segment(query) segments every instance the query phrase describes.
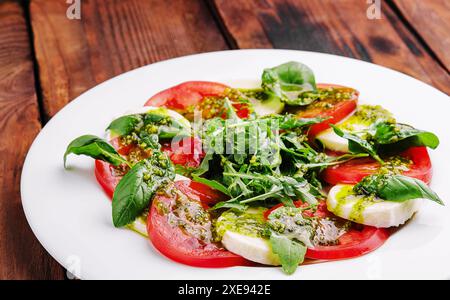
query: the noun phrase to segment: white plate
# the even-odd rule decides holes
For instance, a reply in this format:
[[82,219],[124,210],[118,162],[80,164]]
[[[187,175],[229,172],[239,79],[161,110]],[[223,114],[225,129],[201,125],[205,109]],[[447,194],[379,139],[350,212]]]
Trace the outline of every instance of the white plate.
[[[29,223],[35,235],[50,254],[62,265],[84,279],[269,279],[351,279],[380,278],[384,279],[431,278],[450,278],[450,212],[449,169],[450,137],[448,123],[450,108],[449,97],[428,85],[398,72],[357,60],[330,55],[288,50],[242,50],[202,54],[174,59],[140,68],[112,79],[86,92],[68,105],[52,118],[35,140],[27,156],[22,174],[21,189],[23,206]],[[130,231],[117,229],[112,226],[110,202],[96,182],[93,173],[93,159],[71,156],[68,161],[71,170],[63,169],[63,154],[69,142],[80,135],[89,133],[102,136],[105,128],[113,118],[132,108],[141,106],[151,96],[161,90],[187,80],[206,80],[241,86],[255,85],[265,67],[271,67],[291,60],[300,61],[310,66],[314,71],[318,82],[341,84],[357,88],[361,93],[360,100],[364,102],[383,105],[397,116],[399,120],[436,133],[441,139],[441,146],[430,154],[435,168],[432,187],[448,204],[445,208],[428,202],[412,221],[389,239],[384,246],[370,254],[356,259],[303,266],[293,275],[288,277],[277,268],[236,267],[223,269],[207,269],[190,267],[173,262],[156,252],[147,240]]]

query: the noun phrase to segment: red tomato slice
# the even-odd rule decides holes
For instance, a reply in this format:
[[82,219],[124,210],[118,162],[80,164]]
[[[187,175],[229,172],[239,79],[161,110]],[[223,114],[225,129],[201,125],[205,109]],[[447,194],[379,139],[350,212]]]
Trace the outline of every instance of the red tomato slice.
[[169,157],[174,164],[182,165],[188,167],[194,168],[199,166],[202,160],[205,155],[202,148],[202,142],[200,138],[194,137],[195,138],[189,137],[183,139],[177,143],[172,140],[172,142],[167,142],[162,144],[162,150],[167,153]]
[[[353,89],[344,86],[328,84],[318,84],[317,87],[321,89],[328,88],[341,88],[353,94],[351,99],[339,101],[331,101],[334,99],[326,99],[317,101],[297,113],[298,117],[307,118],[319,117],[330,118],[322,122],[311,126],[309,133],[310,138],[314,138],[319,133],[331,127],[330,124],[335,124],[342,120],[355,110],[357,105],[359,92]],[[325,106],[321,104],[327,104]]]
[[114,191],[122,176],[114,175],[115,173],[113,166],[106,162],[99,160],[95,160],[95,176],[98,182],[108,196],[112,199]]
[[229,87],[220,83],[201,81],[188,81],[175,86],[160,92],[149,99],[145,104],[145,106],[163,106],[172,109],[179,109],[183,110],[192,105],[196,105],[202,101],[204,97],[211,96],[219,96],[225,93],[225,90]]
[[[338,245],[330,246],[316,246],[313,248],[308,248],[305,257],[311,259],[330,260],[347,259],[361,256],[377,249],[389,238],[389,231],[383,228],[378,228],[357,224],[339,238]],[[306,211],[303,213],[310,217],[315,216],[313,217],[325,218],[333,215],[327,210],[325,201],[321,201],[316,212]],[[265,218],[267,219],[271,212],[280,207],[284,204],[280,204],[265,212]],[[297,201],[294,203],[296,207],[306,207],[308,204],[301,201]]]
[[[185,82],[160,92],[149,99],[145,104],[145,106],[163,106],[177,111],[182,114],[186,114],[186,109],[190,107],[200,105],[206,97],[220,97],[224,95],[229,87],[221,83],[201,81],[188,81],[190,82]],[[233,103],[239,117],[242,118],[248,118],[250,111],[246,104],[240,103]],[[205,112],[208,108],[199,108],[204,110],[204,117],[206,115]]]
[[213,189],[208,186],[201,183],[190,180],[186,180],[177,182],[177,188],[183,193],[189,197],[189,198],[197,200],[201,202],[205,208],[209,208],[218,202],[228,200],[226,199],[230,199],[225,195],[217,190]]
[[[254,265],[242,257],[228,251],[214,243],[204,242],[179,226],[172,224],[169,220],[169,214],[174,210],[175,204],[174,196],[158,194],[153,200],[149,213],[147,226],[149,237],[154,247],[165,256],[177,262],[197,267],[216,268],[247,265]],[[179,181],[175,183],[175,187],[194,201],[198,201],[203,202],[203,196],[195,197],[190,197],[197,194],[199,190],[192,189],[191,183]],[[210,190],[205,194],[216,193],[216,191]],[[203,186],[201,190],[205,191],[210,188]],[[205,202],[200,204],[204,206]]]
[[362,226],[361,229],[352,229],[339,238],[339,244],[334,246],[317,246],[307,250],[306,257],[312,259],[333,260],[353,258],[361,256],[373,251],[382,246],[389,237],[389,230],[382,228],[377,228],[369,226]]
[[[355,184],[361,181],[365,177],[377,173],[380,167],[380,164],[372,158],[359,158],[337,165],[329,167],[322,172],[322,177],[328,184],[335,185],[340,183],[347,184]],[[400,156],[408,159],[412,161],[412,165],[410,166],[408,171],[403,172],[403,175],[415,178],[423,181],[428,184],[430,183],[432,175],[432,167],[430,158],[426,147],[413,147],[401,153]]]

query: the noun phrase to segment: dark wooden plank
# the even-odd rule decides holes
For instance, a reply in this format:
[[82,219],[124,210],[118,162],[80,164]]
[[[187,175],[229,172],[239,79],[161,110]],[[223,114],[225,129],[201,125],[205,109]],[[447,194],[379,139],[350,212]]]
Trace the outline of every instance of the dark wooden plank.
[[0,279],[64,279],[63,270],[45,251],[34,236],[25,218],[21,203],[19,187],[21,171],[25,155],[31,143],[41,128],[34,82],[33,65],[30,55],[30,43],[23,11],[17,1],[0,1],[0,138],[2,142],[0,146],[0,273]]
[[366,1],[354,0],[346,0],[336,1],[332,0],[310,1],[282,0],[267,0],[255,1],[237,0],[233,1],[221,0],[211,0],[213,5],[228,34],[232,39],[231,43],[240,48],[269,47],[316,51],[330,53],[363,59],[401,71],[429,83],[446,92],[450,93],[450,78],[447,72],[429,54],[408,30],[391,8],[383,1],[381,19],[369,20],[366,13],[368,6]]
[[420,0],[392,0],[409,23],[433,51],[446,68],[448,70],[450,70],[450,37],[450,1],[446,0],[430,0],[426,1]]
[[226,44],[203,0],[178,0],[172,1],[150,0],[117,0],[105,1],[101,0],[81,1],[81,20],[70,20],[66,17],[67,3],[59,0],[31,0],[30,11],[37,59],[39,66],[40,83],[42,88],[45,117],[50,117],[71,100],[86,90],[105,80],[123,72],[157,61],[188,54],[226,49]]

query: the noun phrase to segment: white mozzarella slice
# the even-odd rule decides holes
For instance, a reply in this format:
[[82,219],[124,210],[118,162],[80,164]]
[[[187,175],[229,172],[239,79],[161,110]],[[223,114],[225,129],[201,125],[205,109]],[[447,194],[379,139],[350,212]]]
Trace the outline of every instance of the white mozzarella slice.
[[278,114],[282,112],[284,108],[285,104],[282,101],[275,97],[272,98],[264,101],[254,100],[251,101],[255,112],[259,117],[261,117],[273,114]]
[[330,128],[322,132],[316,136],[316,139],[320,141],[325,148],[334,151],[346,153],[350,152],[348,146],[348,140],[339,136]]
[[[392,122],[395,122],[390,112],[379,106],[363,105],[359,107],[352,113],[344,119],[335,125],[344,130],[352,132],[360,132],[369,128],[373,122],[381,120],[388,120]],[[316,139],[320,141],[323,145],[326,148],[333,151],[343,152],[347,153],[350,152],[348,146],[348,140],[337,135],[331,127],[317,135]]]
[[271,247],[267,239],[256,237],[249,236],[231,231],[227,230],[224,234],[222,239],[222,243],[225,248],[229,251],[241,256],[251,261],[267,265],[272,265],[276,266],[281,265],[279,261],[278,256],[272,253]]
[[422,199],[413,199],[403,202],[384,201],[384,200],[377,198],[369,200],[364,199],[364,196],[358,195],[353,195],[348,193],[353,186],[345,185],[335,185],[330,191],[327,200],[327,209],[340,217],[354,222],[379,228],[397,227],[403,224],[411,218],[419,209]]
[[142,217],[138,217],[135,221],[127,226],[127,228],[145,237],[148,237],[147,228],[147,224],[146,219]]

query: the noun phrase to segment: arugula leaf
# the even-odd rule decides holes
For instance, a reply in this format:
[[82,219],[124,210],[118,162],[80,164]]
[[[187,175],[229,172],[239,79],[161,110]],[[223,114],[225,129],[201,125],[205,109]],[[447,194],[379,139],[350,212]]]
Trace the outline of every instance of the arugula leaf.
[[383,174],[381,175],[373,175],[365,177],[361,182],[354,186],[354,191],[359,194],[374,195],[384,200],[389,201],[402,202],[419,198],[429,199],[441,205],[445,205],[436,193],[429,188],[423,181],[413,178],[401,175],[387,175]]
[[231,201],[233,202],[227,201],[223,201],[215,204],[210,210],[216,210],[226,208],[239,210],[237,211],[243,211],[247,210],[248,206],[244,204],[242,204],[237,201]]
[[315,124],[320,123],[327,119],[327,118],[318,117],[314,118],[299,118],[294,115],[290,114],[285,114],[287,115],[273,116],[271,117],[272,121],[275,120],[279,122],[279,128],[283,130],[290,130],[303,127],[310,126]]
[[206,154],[199,166],[192,174],[194,174],[198,176],[201,176],[209,171],[209,166],[210,160],[211,162],[213,158],[213,154],[209,153],[206,153]]
[[313,102],[315,98],[308,97],[302,98],[301,94],[308,91],[315,91],[316,87],[315,78],[312,70],[307,66],[301,63],[292,61],[273,68],[265,69],[262,76],[262,87],[265,92],[278,97],[283,101],[290,105],[307,105]]
[[226,195],[230,196],[230,194],[227,188],[219,182],[214,180],[210,180],[205,178],[202,178],[195,174],[192,174],[192,179],[195,181],[206,185],[221,192]]
[[66,168],[66,162],[68,154],[84,155],[100,160],[107,162],[115,166],[122,164],[130,165],[125,159],[118,154],[114,147],[104,140],[96,136],[92,135],[83,135],[73,140],[68,146],[64,155],[64,165]]
[[383,160],[381,159],[377,153],[376,148],[370,142],[365,139],[362,138],[355,134],[349,132],[345,132],[336,126],[332,124],[330,124],[334,131],[337,135],[344,138],[348,140],[349,144],[349,150],[353,153],[363,153],[365,152],[369,154],[375,159],[382,164],[384,164]]
[[299,264],[303,263],[307,248],[307,247],[296,241],[292,240],[285,236],[272,233],[270,237],[270,243],[272,248],[272,252],[278,256],[284,272],[289,275],[293,274],[299,265]]
[[134,221],[149,205],[151,199],[158,189],[175,178],[174,166],[166,154],[160,152],[155,150],[149,158],[141,161],[132,167],[128,173],[121,179],[114,192],[112,203],[112,215],[114,227],[122,227]]

